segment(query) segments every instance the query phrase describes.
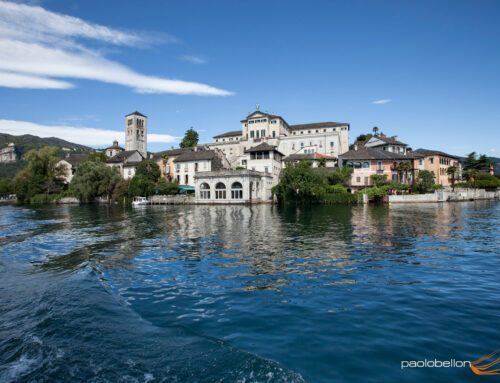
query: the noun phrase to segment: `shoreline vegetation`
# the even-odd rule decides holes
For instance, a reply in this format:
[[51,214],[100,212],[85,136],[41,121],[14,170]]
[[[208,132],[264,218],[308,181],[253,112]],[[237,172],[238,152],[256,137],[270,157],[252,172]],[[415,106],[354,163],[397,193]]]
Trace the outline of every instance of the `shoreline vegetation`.
[[[183,200],[177,203],[195,203],[191,198],[166,198],[178,195],[180,189],[178,184],[162,178],[158,164],[150,160],[143,161],[137,168],[135,175],[129,180],[122,179],[117,169],[107,166],[105,154],[97,152],[90,154],[88,159],[79,165],[69,184],[63,182],[67,170],[60,162],[61,158],[57,156],[57,147],[46,147],[36,150],[30,150],[25,157],[27,164],[14,178],[0,178],[0,197],[3,202],[12,202],[13,195],[17,196],[17,203],[24,204],[77,203],[103,202],[129,205],[135,196],[151,198],[159,203],[173,203]],[[351,192],[349,183],[355,169],[347,167],[331,169],[320,163],[318,167],[313,167],[312,162],[306,160],[293,164],[289,164],[283,169],[279,183],[272,188],[273,199],[279,204],[294,205],[322,204],[326,205],[339,204],[349,205],[371,202],[388,202],[388,195],[414,195],[429,194],[441,189],[442,185],[436,185],[432,174],[425,170],[420,171],[417,178],[411,183],[403,183],[387,180],[387,175],[374,175],[370,176],[373,186]],[[500,179],[496,176],[481,173],[470,155],[463,164],[468,167],[464,173],[465,182],[453,183],[453,188],[496,190],[500,187]]]

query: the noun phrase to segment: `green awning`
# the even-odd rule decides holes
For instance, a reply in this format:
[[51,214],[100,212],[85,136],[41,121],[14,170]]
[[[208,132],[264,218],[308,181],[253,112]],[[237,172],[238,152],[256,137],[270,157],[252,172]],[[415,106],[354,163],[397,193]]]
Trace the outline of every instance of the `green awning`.
[[180,185],[179,188],[181,190],[191,191],[195,191],[195,187],[194,186],[186,185]]

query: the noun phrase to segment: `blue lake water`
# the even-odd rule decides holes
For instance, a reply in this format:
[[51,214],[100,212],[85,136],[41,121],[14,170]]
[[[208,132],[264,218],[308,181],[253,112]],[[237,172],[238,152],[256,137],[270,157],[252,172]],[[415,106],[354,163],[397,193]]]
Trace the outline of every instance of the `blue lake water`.
[[311,207],[241,206],[170,206],[135,209],[105,206],[0,207],[0,382],[399,382],[484,381],[487,377],[476,376],[469,368],[401,368],[401,361],[422,360],[473,360],[500,348],[500,203],[487,201],[461,203],[382,206],[315,206]]

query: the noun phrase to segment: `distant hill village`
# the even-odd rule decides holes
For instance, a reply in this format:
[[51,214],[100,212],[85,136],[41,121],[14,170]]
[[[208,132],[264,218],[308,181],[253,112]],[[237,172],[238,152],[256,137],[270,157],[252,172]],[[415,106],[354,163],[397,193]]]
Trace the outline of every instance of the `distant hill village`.
[[[388,180],[410,183],[420,170],[428,170],[434,177],[435,183],[447,188],[451,183],[447,170],[451,166],[456,166],[461,176],[461,163],[459,157],[435,150],[413,150],[396,136],[389,137],[377,132],[362,144],[356,143],[349,148],[350,123],[334,122],[321,122],[291,125],[281,116],[260,111],[258,104],[255,111],[240,121],[240,130],[226,132],[215,136],[213,142],[189,148],[174,148],[148,155],[147,146],[148,131],[147,116],[137,111],[125,116],[125,149],[116,141],[104,150],[108,167],[117,167],[123,179],[132,179],[139,164],[147,159],[152,160],[159,165],[162,177],[169,181],[175,181],[185,189],[194,190],[198,201],[210,203],[251,202],[267,202],[272,199],[271,188],[278,183],[283,169],[287,164],[309,159],[313,167],[339,168],[345,166],[354,168],[348,187],[352,191],[373,186],[373,175],[386,176]],[[79,164],[88,158],[88,154],[68,152],[63,161],[67,170],[65,180],[69,184]],[[10,162],[18,160],[20,156],[13,143],[0,150],[0,162]],[[404,162],[410,165],[411,171],[402,173],[397,167]]]

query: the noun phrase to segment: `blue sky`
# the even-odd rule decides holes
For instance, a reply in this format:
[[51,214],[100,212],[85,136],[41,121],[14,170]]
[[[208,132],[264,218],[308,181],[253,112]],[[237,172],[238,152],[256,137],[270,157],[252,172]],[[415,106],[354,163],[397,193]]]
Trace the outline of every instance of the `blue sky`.
[[192,125],[200,134],[201,142],[211,142],[213,135],[240,128],[239,121],[259,103],[262,109],[281,115],[291,124],[327,121],[351,123],[350,141],[377,126],[388,135],[395,135],[414,148],[425,147],[460,155],[473,151],[500,157],[500,1],[247,1],[89,1],[54,0],[9,3],[0,0],[0,132],[52,135],[102,148],[114,135],[121,140],[125,114],[138,110],[149,117],[150,152],[176,146],[183,133]]

